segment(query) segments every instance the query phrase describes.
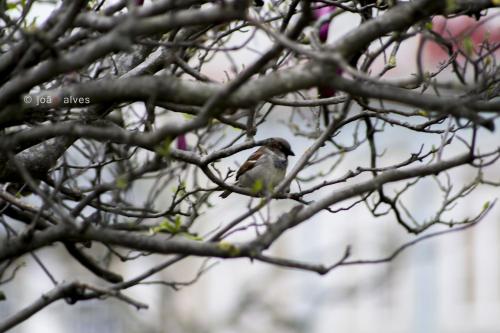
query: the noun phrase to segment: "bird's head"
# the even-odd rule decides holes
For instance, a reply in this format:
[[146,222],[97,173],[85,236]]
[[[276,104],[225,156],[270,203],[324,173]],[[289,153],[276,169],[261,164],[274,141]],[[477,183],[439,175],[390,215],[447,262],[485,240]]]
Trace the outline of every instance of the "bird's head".
[[281,152],[282,153],[286,155],[284,156],[295,156],[288,141],[282,138],[272,138],[268,139],[265,145],[267,147],[272,150]]

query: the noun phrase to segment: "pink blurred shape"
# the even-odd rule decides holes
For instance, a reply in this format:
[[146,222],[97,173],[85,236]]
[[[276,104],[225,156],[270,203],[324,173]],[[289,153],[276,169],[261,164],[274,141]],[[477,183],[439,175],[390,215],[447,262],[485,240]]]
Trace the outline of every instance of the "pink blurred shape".
[[[336,92],[335,88],[334,88],[330,86],[319,86],[318,89],[319,97],[322,98],[326,98],[335,96]],[[337,67],[336,74],[340,76],[343,72],[342,69],[338,68]]]
[[187,142],[186,139],[185,134],[180,134],[177,138],[177,139],[176,143],[177,149],[182,150],[188,150]]
[[[321,8],[317,9],[314,10],[314,18],[319,19],[323,16],[328,15],[335,11],[336,7],[332,6],[326,6]],[[322,43],[326,42],[328,38],[328,34],[330,25],[330,22],[324,22],[320,27],[319,34],[319,38]]]
[[[473,51],[478,52],[483,42],[487,40],[492,46],[500,42],[500,21],[487,16],[482,18],[478,21],[472,17],[462,16],[448,19],[442,16],[436,16],[432,21],[432,30],[441,36],[446,40],[451,43],[454,52],[458,49],[464,50],[464,40],[469,39],[472,43]],[[433,41],[429,41],[425,46],[424,50],[426,57],[425,61],[434,64],[447,60],[449,56],[442,48],[442,47]],[[458,60],[463,61],[463,57],[459,55]]]
[[[326,15],[329,15],[335,11],[336,7],[334,6],[325,6],[314,10],[314,18],[319,19]],[[319,86],[318,88],[319,98],[325,98],[332,97],[336,94],[336,90],[332,87],[328,86]],[[328,36],[330,25],[330,21],[327,21],[320,26],[319,34],[319,38],[322,43],[327,42]],[[340,75],[342,74],[342,70],[337,68],[337,74]]]

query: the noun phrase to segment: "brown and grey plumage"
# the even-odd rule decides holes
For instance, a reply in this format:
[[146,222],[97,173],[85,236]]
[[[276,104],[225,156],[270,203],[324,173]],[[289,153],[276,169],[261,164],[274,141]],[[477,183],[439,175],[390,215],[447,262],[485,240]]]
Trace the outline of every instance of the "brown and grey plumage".
[[[288,156],[293,156],[295,155],[291,149],[290,144],[284,138],[270,138],[265,144],[252,154],[238,170],[236,176],[237,185],[246,188],[254,188],[255,184],[260,181],[262,189],[261,194],[268,193],[277,185],[282,181],[285,176],[288,163]],[[233,192],[226,190],[219,196],[225,198]]]

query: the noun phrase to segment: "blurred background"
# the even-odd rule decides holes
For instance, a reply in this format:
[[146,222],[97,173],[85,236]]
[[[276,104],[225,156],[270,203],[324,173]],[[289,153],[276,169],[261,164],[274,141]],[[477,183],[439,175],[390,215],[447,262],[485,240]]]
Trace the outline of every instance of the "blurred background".
[[[243,260],[209,261],[216,264],[191,285],[183,286],[178,290],[159,284],[134,286],[126,294],[149,305],[149,310],[137,310],[115,299],[83,302],[70,306],[60,300],[12,330],[16,332],[88,333],[99,332],[313,332],[334,332],[495,333],[500,331],[500,210],[496,206],[476,227],[424,241],[412,247],[387,264],[340,267],[325,276]],[[391,214],[375,220],[364,205],[358,205],[352,209],[333,214],[324,212],[280,238],[271,250],[273,255],[329,265],[342,257],[346,246],[352,246],[352,259],[377,259],[386,257],[401,245],[415,238],[396,222]],[[24,259],[27,266],[19,271],[15,282],[1,287],[8,299],[0,303],[0,320],[29,304],[53,286],[27,255]],[[405,160],[422,145],[440,144],[440,137],[423,137],[395,128],[387,128],[379,137],[380,150],[385,150],[384,160],[388,163]],[[289,139],[297,157],[291,160],[292,166],[313,141],[294,135],[286,122],[290,113],[284,107],[272,114],[258,130],[257,139],[279,136]],[[232,55],[232,62],[223,56],[215,57],[204,74],[221,81],[225,79],[224,71],[249,63],[255,56],[255,50],[264,50],[270,43],[265,36],[257,35],[247,47]],[[55,247],[37,252],[59,281],[76,279],[97,284],[94,277],[77,267],[69,257]],[[405,199],[405,203],[418,221],[430,218],[442,195],[431,180],[419,183]],[[206,233],[248,209],[248,201],[241,196],[234,194],[225,200],[218,200],[215,207],[202,216],[200,234]],[[499,196],[499,189],[485,187],[477,190],[455,207],[450,216],[458,219],[476,215],[483,205]],[[207,264],[204,259],[191,258],[154,276],[151,281],[193,282],[200,267]],[[388,73],[387,77],[404,77],[415,71],[415,54],[418,42],[416,38],[402,46],[397,58],[397,67]],[[152,266],[168,260],[166,256],[150,255],[128,264],[113,262],[111,269],[132,278]],[[368,166],[367,148],[361,148],[347,155],[330,177],[336,178],[359,166]],[[358,24],[358,17],[344,13],[336,18],[330,28],[330,40],[338,38]],[[433,27],[456,35],[477,22],[470,18],[459,17],[444,24],[438,17]],[[500,22],[496,16],[471,37],[478,43],[488,34],[498,42],[500,38]],[[447,56],[429,42],[425,49],[425,66],[433,70]],[[474,169],[465,167],[450,171],[452,182],[460,186],[474,177]],[[500,138],[498,134],[481,131],[480,144],[486,147],[497,147]],[[150,185],[145,182],[134,185],[129,194],[131,200],[141,200]],[[278,216],[292,207],[294,202],[276,201],[271,204],[271,216]],[[249,155],[249,150],[223,160],[218,166],[222,168],[233,167]],[[50,4],[38,4],[33,13],[41,22],[50,9]],[[338,140],[347,143],[352,141],[352,133],[346,127],[339,135]],[[500,173],[497,168],[488,174],[492,179],[500,180]],[[316,166],[321,169],[330,169],[332,161],[326,161]],[[444,230],[444,226],[435,226],[425,233]],[[96,255],[104,255],[103,249],[93,249]],[[228,141],[239,133],[227,133]],[[336,188],[328,188],[322,191],[330,191],[346,186],[341,184]],[[454,149],[449,149],[446,156],[454,156]],[[166,196],[159,201],[169,202],[170,198]],[[346,202],[336,208],[349,206],[350,202]],[[234,39],[235,46],[242,41]]]

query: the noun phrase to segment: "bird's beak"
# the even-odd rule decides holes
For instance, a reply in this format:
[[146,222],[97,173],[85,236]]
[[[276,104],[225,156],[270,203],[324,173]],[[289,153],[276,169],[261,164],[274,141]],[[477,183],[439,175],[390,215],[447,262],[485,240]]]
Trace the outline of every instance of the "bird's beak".
[[295,156],[294,152],[292,150],[288,150],[287,153],[287,155],[291,156]]

